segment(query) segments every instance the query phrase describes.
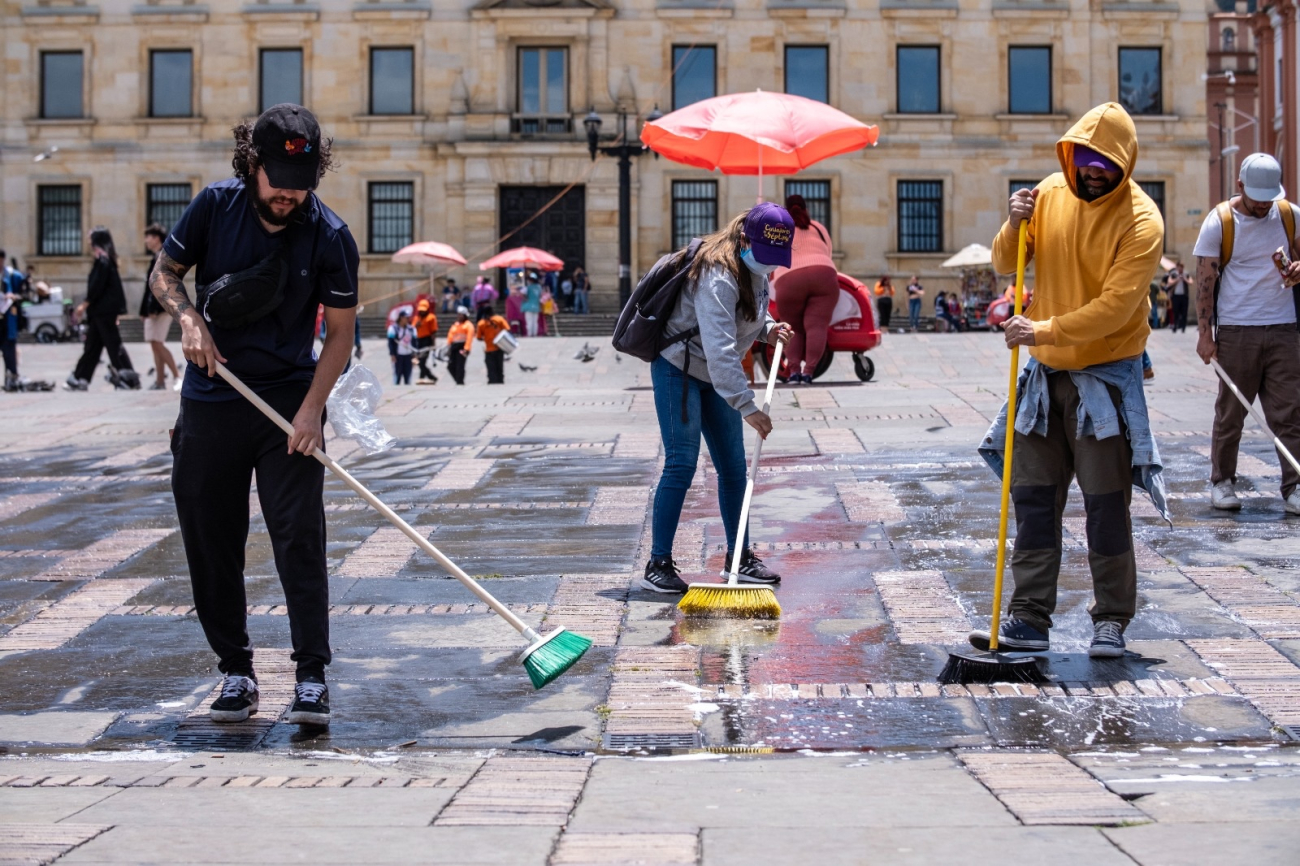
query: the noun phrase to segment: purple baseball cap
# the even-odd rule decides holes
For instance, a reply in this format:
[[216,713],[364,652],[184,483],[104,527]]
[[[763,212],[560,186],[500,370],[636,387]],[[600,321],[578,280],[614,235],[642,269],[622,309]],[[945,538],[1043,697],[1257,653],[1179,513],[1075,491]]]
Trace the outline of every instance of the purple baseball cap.
[[744,231],[753,251],[755,260],[761,264],[789,267],[791,263],[793,238],[795,227],[793,219],[786,209],[774,203],[766,202],[757,205],[748,212],[744,224]]
[[1087,147],[1076,144],[1073,149],[1073,165],[1078,168],[1087,167],[1096,167],[1108,171],[1121,171],[1120,167],[1103,155]]

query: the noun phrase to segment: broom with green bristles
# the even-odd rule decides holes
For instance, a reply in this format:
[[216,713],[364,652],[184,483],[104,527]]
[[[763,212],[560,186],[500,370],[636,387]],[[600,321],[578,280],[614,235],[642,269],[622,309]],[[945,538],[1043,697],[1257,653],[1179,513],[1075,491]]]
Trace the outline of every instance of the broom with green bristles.
[[[738,579],[748,519],[763,442],[762,436],[758,434],[748,477],[734,543],[732,560],[727,582],[723,584],[707,583],[690,584],[678,607],[686,616],[732,616],[774,619],[780,616],[781,608],[772,589],[767,586],[740,585]],[[783,344],[778,341],[770,367],[762,412],[769,413],[782,354]]]
[[[469,590],[527,639],[530,643],[520,657],[534,687],[539,689],[557,678],[577,662],[592,644],[590,639],[561,627],[544,637],[521,620],[432,544],[319,448],[315,448],[312,455],[408,537],[421,549],[432,557]],[[274,423],[290,436],[294,433],[293,426],[222,364],[217,362],[217,372]]]

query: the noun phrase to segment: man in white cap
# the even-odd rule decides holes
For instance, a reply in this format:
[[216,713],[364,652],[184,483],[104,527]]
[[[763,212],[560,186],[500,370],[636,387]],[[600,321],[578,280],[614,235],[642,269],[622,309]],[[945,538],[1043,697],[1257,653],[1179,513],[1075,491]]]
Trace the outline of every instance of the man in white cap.
[[[1295,298],[1291,286],[1300,281],[1300,261],[1286,265],[1274,254],[1284,250],[1288,259],[1297,259],[1295,209],[1285,199],[1280,164],[1269,154],[1255,153],[1242,160],[1238,183],[1239,195],[1218,205],[1205,219],[1193,252],[1197,258],[1198,354],[1207,365],[1214,358],[1249,401],[1259,397],[1269,428],[1295,454],[1300,454],[1300,339]],[[1221,510],[1239,510],[1242,503],[1235,490],[1238,451],[1246,410],[1225,385],[1220,383],[1215,409],[1211,459],[1211,506]],[[1281,490],[1287,514],[1300,514],[1300,476],[1287,461],[1281,460]]]

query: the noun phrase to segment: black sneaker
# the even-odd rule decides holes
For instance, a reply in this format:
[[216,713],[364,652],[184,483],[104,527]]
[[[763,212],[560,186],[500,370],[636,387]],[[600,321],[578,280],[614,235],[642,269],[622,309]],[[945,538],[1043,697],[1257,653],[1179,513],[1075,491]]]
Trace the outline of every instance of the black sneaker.
[[330,722],[330,713],[328,689],[322,679],[310,678],[296,684],[295,698],[287,717],[288,723],[324,726],[328,726]]
[[[772,585],[780,583],[782,577],[770,569],[750,550],[744,550],[741,555],[740,568],[738,574],[738,582],[755,584]],[[733,555],[732,551],[728,552],[725,560],[726,566],[729,570]],[[729,572],[723,572],[725,576]]]
[[643,577],[640,583],[641,587],[657,593],[670,594],[684,594],[689,586],[679,578],[679,570],[670,557],[652,559],[647,563]]
[[211,721],[223,723],[243,722],[258,711],[259,690],[256,681],[249,676],[238,674],[228,674],[223,681],[220,696],[211,704],[209,713]]
[[[1040,651],[1049,649],[1049,638],[1048,634],[1017,618],[1011,617],[1002,623],[999,631],[998,650],[1009,651]],[[990,635],[987,630],[977,630],[971,632],[968,638],[971,645],[982,651],[989,651]]]
[[1088,655],[1093,658],[1118,658],[1124,655],[1126,647],[1120,623],[1112,621],[1102,621],[1094,622],[1094,637],[1089,648]]

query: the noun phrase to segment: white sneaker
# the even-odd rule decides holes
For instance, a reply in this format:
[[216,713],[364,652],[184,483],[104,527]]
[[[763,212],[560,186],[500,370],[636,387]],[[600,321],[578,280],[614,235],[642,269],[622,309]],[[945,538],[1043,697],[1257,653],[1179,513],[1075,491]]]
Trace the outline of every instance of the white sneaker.
[[1287,514],[1300,515],[1300,487],[1285,500],[1285,510]]
[[[1221,510],[1240,510],[1242,504],[1235,491],[1233,481],[1227,480],[1213,486],[1211,493],[1211,504],[1213,508]],[[1297,507],[1300,508],[1300,500],[1297,500]]]

